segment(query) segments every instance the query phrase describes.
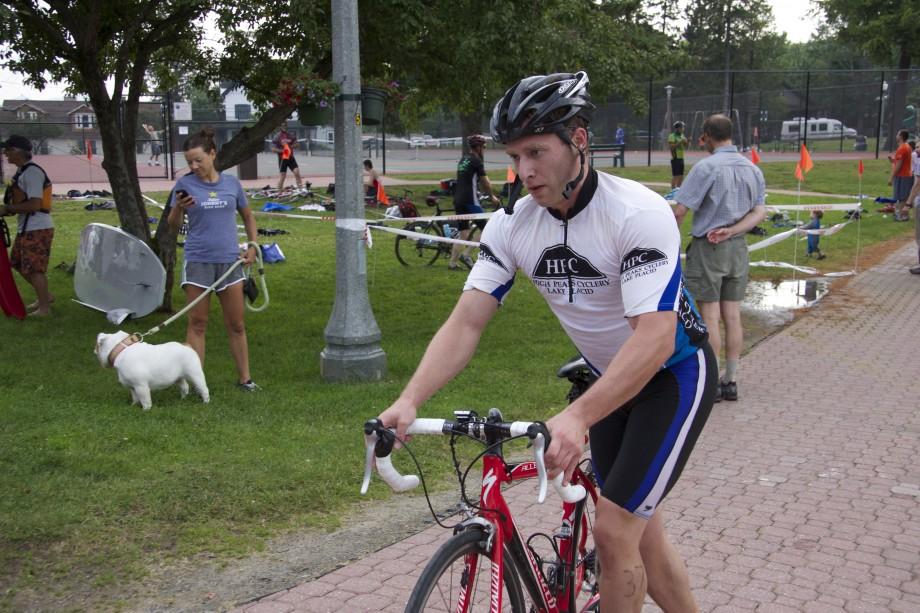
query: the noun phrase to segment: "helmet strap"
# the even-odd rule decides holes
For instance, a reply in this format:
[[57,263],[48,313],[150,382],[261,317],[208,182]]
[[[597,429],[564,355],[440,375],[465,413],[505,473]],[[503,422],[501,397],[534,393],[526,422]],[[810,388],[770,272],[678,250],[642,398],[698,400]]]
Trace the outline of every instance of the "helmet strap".
[[503,206],[504,212],[508,215],[512,215],[514,206],[519,197],[523,187],[523,182],[519,176],[515,176],[515,180],[510,189],[507,204]]
[[575,189],[585,176],[584,172],[585,166],[585,155],[584,150],[578,147],[572,140],[567,130],[564,129],[557,133],[561,139],[569,145],[576,148],[578,152],[580,161],[580,166],[578,175],[571,181],[566,184],[562,193],[563,199],[568,200]]

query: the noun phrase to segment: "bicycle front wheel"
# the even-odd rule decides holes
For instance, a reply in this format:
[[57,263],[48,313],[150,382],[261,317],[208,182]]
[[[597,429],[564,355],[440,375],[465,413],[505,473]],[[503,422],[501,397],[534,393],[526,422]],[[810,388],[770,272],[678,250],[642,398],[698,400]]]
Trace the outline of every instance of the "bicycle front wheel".
[[[596,549],[593,533],[593,523],[596,513],[596,488],[588,487],[588,492],[585,498],[577,503],[575,512],[572,519],[572,529],[567,566],[572,571],[568,573],[565,587],[568,598],[568,610],[574,612],[591,611],[596,612],[599,608],[595,598],[599,588],[597,581],[599,576]],[[585,467],[585,478],[595,485],[591,467]]]
[[[398,235],[395,242],[395,254],[400,263],[408,267],[431,265],[440,255],[442,248],[440,242],[421,237],[413,237]],[[416,222],[405,225],[404,230],[435,236],[441,236],[441,232],[436,224],[428,222]]]
[[[405,610],[406,613],[452,613],[462,610],[471,612],[490,611],[491,595],[491,560],[483,548],[488,536],[480,529],[470,529],[455,536],[442,545],[427,564],[411,594]],[[513,613],[528,613],[517,569],[505,550],[503,569],[504,584],[501,611]],[[469,603],[464,610],[463,602]]]

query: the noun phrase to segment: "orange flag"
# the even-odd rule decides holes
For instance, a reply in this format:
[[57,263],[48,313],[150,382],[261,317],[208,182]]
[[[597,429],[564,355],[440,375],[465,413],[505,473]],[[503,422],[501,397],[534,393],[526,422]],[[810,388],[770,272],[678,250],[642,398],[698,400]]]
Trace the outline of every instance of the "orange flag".
[[86,139],[85,143],[87,155],[87,159],[90,160],[92,159],[92,141]]
[[761,159],[757,151],[757,150],[752,148],[751,151],[751,159],[752,161],[755,165],[760,163]]
[[506,182],[511,183],[513,183],[516,179],[516,174],[511,166],[508,166],[506,176]]
[[813,167],[813,163],[810,155],[805,145],[802,143],[800,154],[800,159],[796,166],[795,177],[800,181],[804,181],[804,175],[808,173]]
[[389,205],[390,203],[388,198],[384,190],[383,184],[380,182],[378,182],[377,193],[376,197],[377,201],[381,204]]
[[858,175],[861,176],[864,174],[864,168],[863,161],[859,159],[858,170]]

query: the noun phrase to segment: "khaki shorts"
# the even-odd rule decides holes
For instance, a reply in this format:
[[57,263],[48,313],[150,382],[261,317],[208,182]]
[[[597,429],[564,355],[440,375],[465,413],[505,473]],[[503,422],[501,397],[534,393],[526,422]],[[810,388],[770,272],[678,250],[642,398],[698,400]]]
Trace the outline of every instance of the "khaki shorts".
[[11,252],[11,266],[25,276],[37,273],[46,273],[54,234],[53,228],[29,231],[16,236]]
[[743,300],[748,279],[749,258],[747,247],[743,234],[718,244],[712,244],[705,238],[694,238],[687,249],[684,276],[687,288],[696,301],[709,302],[734,301],[739,302]]

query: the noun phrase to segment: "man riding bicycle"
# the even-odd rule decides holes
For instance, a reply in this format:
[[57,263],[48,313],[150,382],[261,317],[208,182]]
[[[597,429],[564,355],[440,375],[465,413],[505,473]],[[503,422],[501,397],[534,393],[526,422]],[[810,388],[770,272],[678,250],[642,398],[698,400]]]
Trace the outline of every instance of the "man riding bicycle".
[[[510,88],[495,107],[491,122],[492,140],[504,144],[518,174],[508,205],[493,216],[483,232],[479,257],[452,313],[431,341],[417,370],[397,400],[379,418],[403,437],[419,406],[463,369],[471,358],[483,330],[511,288],[517,269],[528,276],[545,299],[582,355],[600,378],[588,391],[547,422],[552,439],[545,458],[551,476],[563,471],[567,480],[582,456],[585,433],[589,433],[593,461],[603,496],[598,502],[594,533],[601,565],[601,611],[640,611],[646,592],[666,611],[697,611],[684,563],[664,532],[660,503],[676,481],[711,410],[717,379],[715,358],[707,341],[708,333],[683,286],[680,264],[680,236],[670,208],[661,197],[635,182],[598,172],[588,165],[588,126],[592,113],[586,73],[529,76]],[[530,194],[514,202],[523,185]]]

